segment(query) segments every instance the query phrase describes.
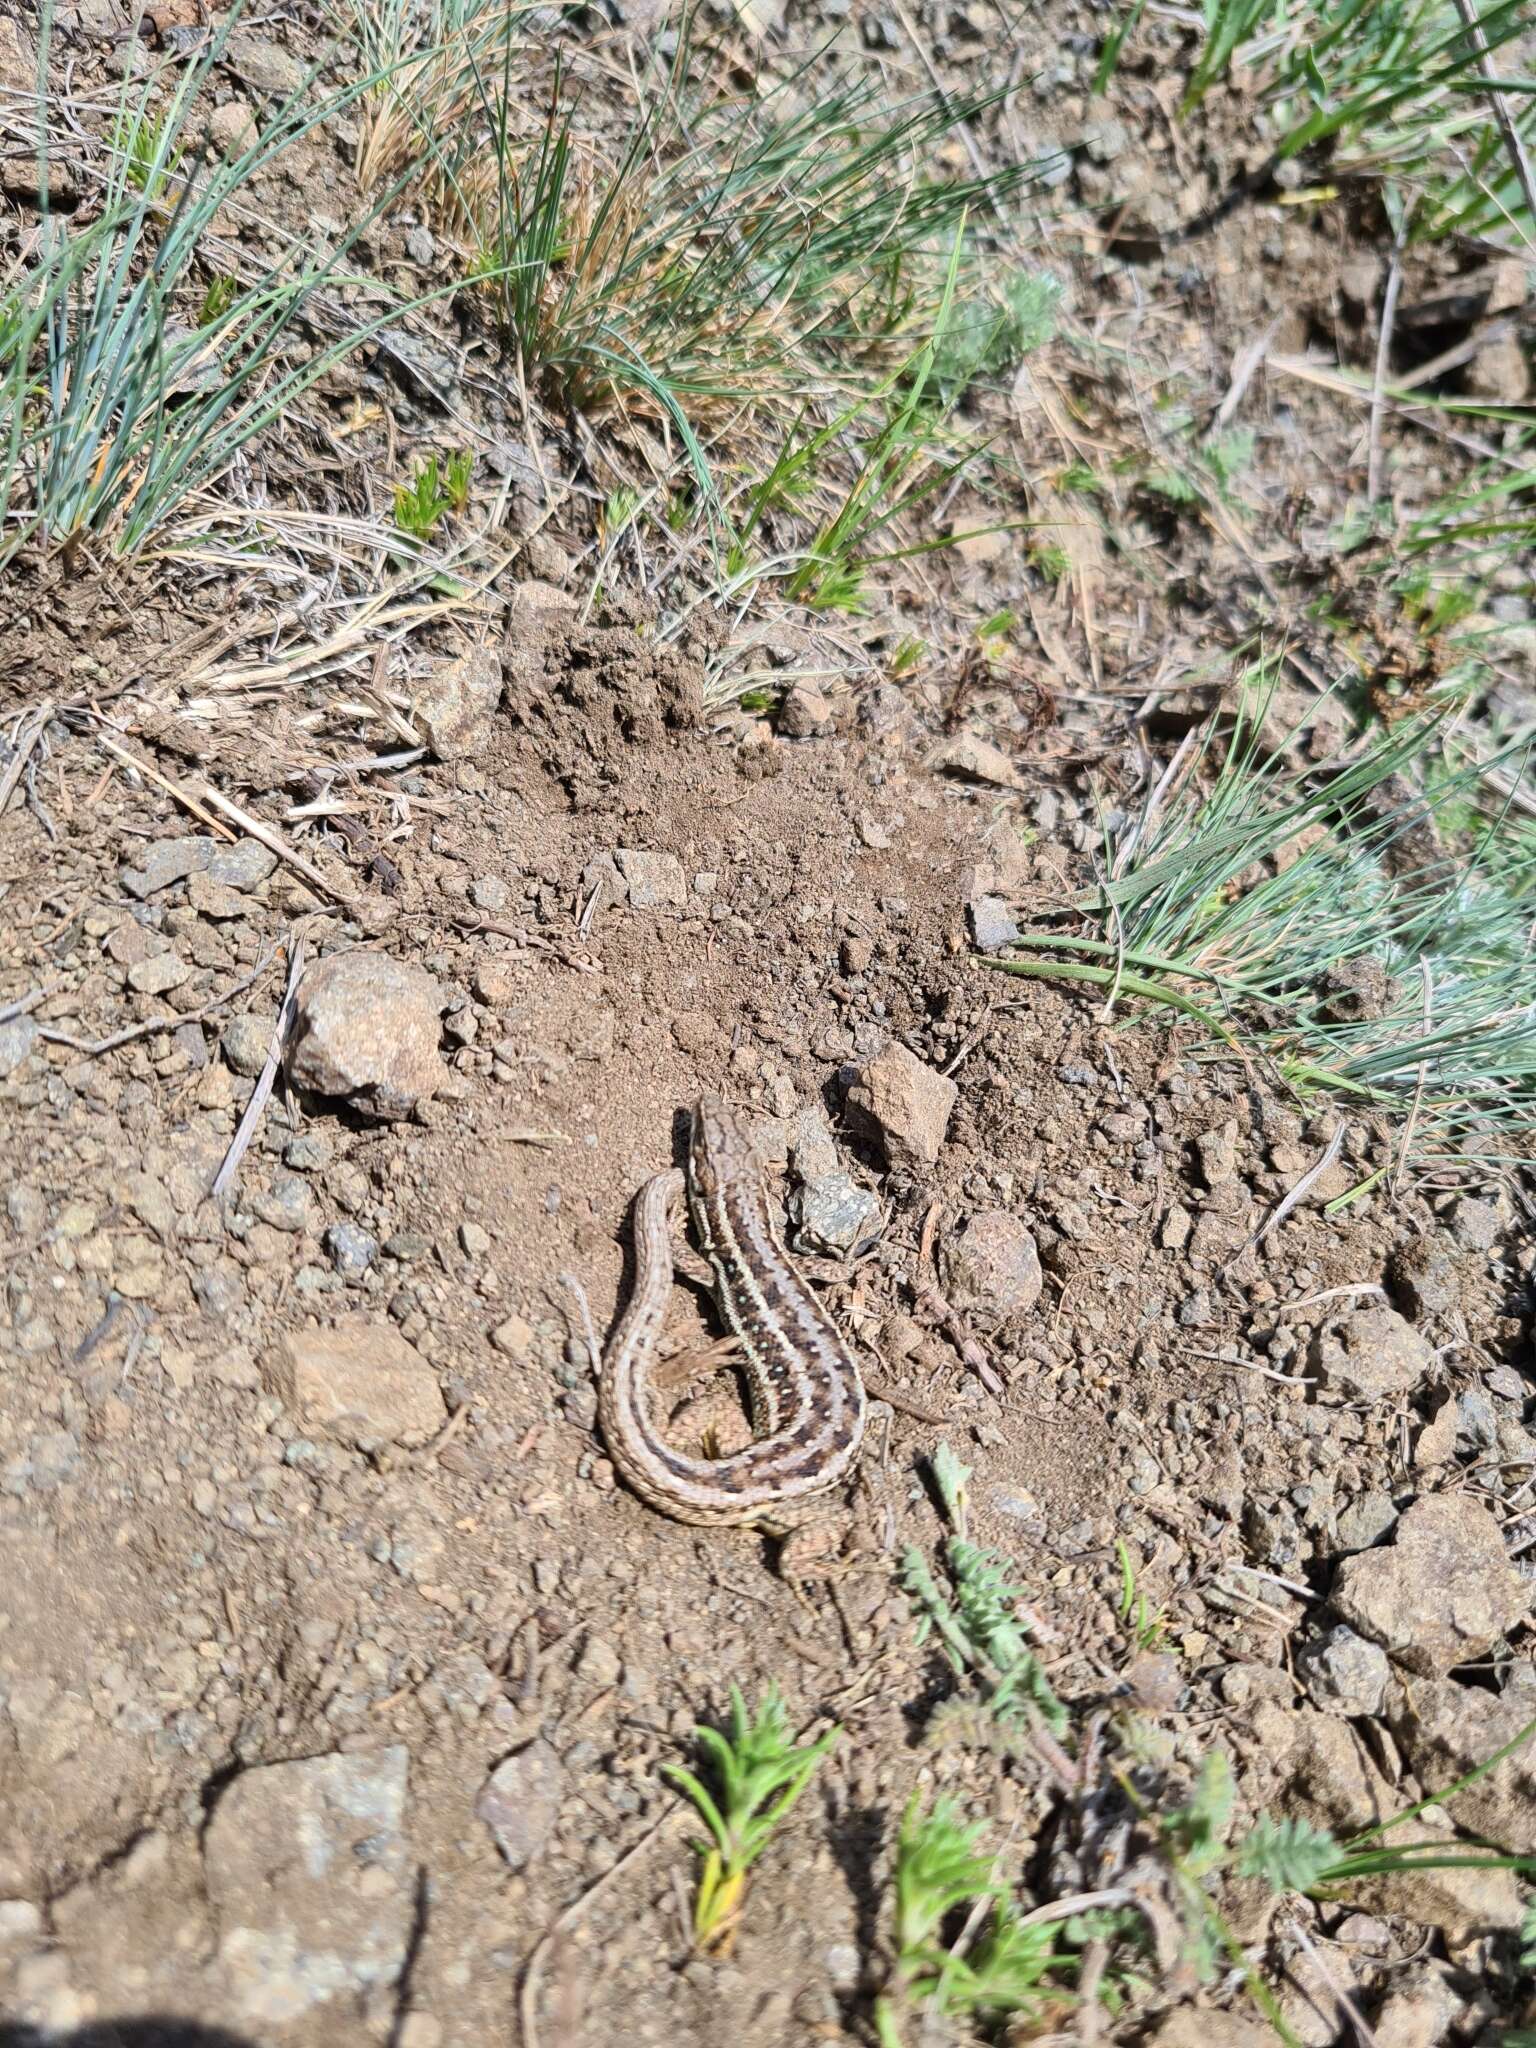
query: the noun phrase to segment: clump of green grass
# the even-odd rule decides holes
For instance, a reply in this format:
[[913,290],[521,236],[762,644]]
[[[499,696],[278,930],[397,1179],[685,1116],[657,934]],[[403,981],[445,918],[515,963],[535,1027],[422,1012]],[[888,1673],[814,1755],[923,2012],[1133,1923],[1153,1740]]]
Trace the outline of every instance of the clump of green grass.
[[[158,78],[125,95],[107,140],[99,202],[76,217],[45,208],[40,231],[0,292],[0,566],[28,544],[72,553],[88,541],[131,555],[162,531],[192,495],[212,482],[343,355],[394,316],[392,307],[359,321],[320,306],[324,287],[341,279],[347,249],[368,223],[360,222],[342,247],[314,257],[299,247],[237,281],[214,254],[226,217],[278,153],[349,107],[367,82],[313,104],[299,94],[274,112],[262,137],[236,156],[210,165],[187,139],[197,100],[218,66],[240,9],[226,13],[198,60],[177,71],[162,101]],[[340,336],[329,345],[289,351],[306,318]],[[44,109],[41,149],[65,130]]]
[[[1256,80],[1274,141],[1272,164],[1279,165],[1327,145],[1330,173],[1388,179],[1412,205],[1412,233],[1428,238],[1457,234],[1500,237],[1515,248],[1536,229],[1524,156],[1536,142],[1536,119],[1526,79],[1519,75],[1519,45],[1531,24],[1526,0],[1408,0],[1389,6],[1366,0],[1208,0],[1184,104],[1186,114],[1230,71],[1240,66]],[[1515,62],[1515,76],[1499,77],[1493,65],[1501,53]]]
[[[1028,176],[1021,167],[984,179],[934,178],[928,167],[942,140],[994,103],[998,93],[889,103],[870,79],[828,85],[807,69],[752,95],[723,95],[706,80],[719,74],[685,16],[673,55],[640,77],[636,110],[617,147],[585,110],[586,93],[557,52],[538,118],[530,119],[529,67],[543,58],[505,42],[495,62],[474,62],[474,104],[460,123],[436,126],[419,166],[453,190],[475,243],[466,282],[527,379],[555,402],[592,417],[661,431],[675,442],[712,509],[717,501],[705,443],[725,421],[744,439],[753,419],[812,395],[821,421],[844,409],[850,389],[869,391],[935,329],[957,225],[979,200],[1000,201]],[[1044,313],[1017,283],[1001,309],[979,310],[964,349],[974,364],[1025,341]],[[390,83],[397,98],[413,89],[408,69]]]
[[[1530,907],[1536,892],[1536,837],[1512,824],[1481,768],[1442,774],[1438,796],[1474,801],[1480,827],[1472,846],[1423,861],[1399,856],[1426,809],[1413,795],[1383,795],[1392,778],[1425,773],[1443,724],[1436,712],[1405,718],[1334,762],[1298,768],[1259,744],[1268,682],[1252,676],[1218,767],[1210,766],[1222,726],[1214,720],[1173,796],[1161,789],[1106,842],[1103,882],[1076,904],[1077,929],[1026,933],[1011,957],[986,963],[1010,973],[1075,982],[1102,992],[1107,1009],[1135,997],[1199,1021],[1216,1042],[1260,1047],[1297,1090],[1329,1092],[1397,1114],[1404,1122],[1403,1149],[1417,1159],[1478,1156],[1486,1166],[1536,1115],[1536,967]],[[1352,1015],[1339,1007],[1339,975],[1349,967],[1378,971],[1383,1000]]]
[[410,483],[395,487],[394,520],[401,532],[416,541],[424,541],[434,533],[445,516],[462,512],[467,501],[473,466],[473,455],[466,451],[453,455],[440,467],[438,454],[432,453],[419,466]]
[[835,1726],[809,1745],[797,1743],[789,1727],[785,1706],[776,1688],[770,1687],[756,1711],[749,1713],[739,1689],[732,1687],[729,1726],[725,1732],[700,1724],[694,1738],[704,1758],[710,1782],[680,1764],[666,1763],[662,1770],[683,1791],[702,1817],[711,1839],[701,1846],[702,1865],[694,1912],[694,1939],[701,1952],[728,1953],[740,1921],[748,1873],[810,1782],[841,1732]]

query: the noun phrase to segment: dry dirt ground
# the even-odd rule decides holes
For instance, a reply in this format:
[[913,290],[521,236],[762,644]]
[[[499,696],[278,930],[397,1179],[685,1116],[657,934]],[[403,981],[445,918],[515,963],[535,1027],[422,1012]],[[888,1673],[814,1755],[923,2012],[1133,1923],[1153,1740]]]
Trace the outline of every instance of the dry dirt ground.
[[[944,1536],[924,1461],[942,1439],[971,1467],[974,1533],[1013,1560],[1050,1681],[1083,1727],[1130,1712],[1175,1780],[1218,1745],[1235,1758],[1245,1810],[1299,1812],[1342,1833],[1385,1817],[1492,1751],[1531,1714],[1530,1235],[1509,1189],[1422,1189],[1391,1174],[1343,1210],[1326,1205],[1395,1157],[1396,1135],[1170,1029],[986,966],[976,924],[1062,905],[1091,876],[1096,791],[1132,786],[1147,754],[1122,717],[1236,624],[1212,595],[1220,536],[1178,564],[1142,529],[1147,559],[1102,564],[1095,622],[1038,593],[1011,543],[968,555],[943,602],[1017,601],[1039,635],[1008,690],[964,693],[952,676],[813,692],[800,734],[702,703],[721,628],[658,646],[644,607],[593,608],[530,577],[562,568],[548,541],[493,587],[474,647],[419,663],[407,688],[454,703],[468,662],[483,705],[470,739],[393,776],[387,841],[311,831],[305,871],[167,789],[218,782],[273,822],[303,690],[246,693],[235,718],[180,717],[177,660],[265,597],[125,570],[24,590],[0,636],[8,709],[57,701],[0,823],[0,1269],[0,2042],[99,2048],[471,2048],[515,2038],[520,1998],[543,2044],[859,2042],[886,1962],[894,1833],[913,1789],[942,1785],[1021,1849],[1034,1888],[1090,1889],[1093,1869],[1049,1868],[1063,1788],[1043,1761],[932,1733],[953,1677],[916,1629],[897,1560]],[[708,1089],[747,1115],[795,1230],[823,1203],[860,1219],[825,1295],[891,1403],[853,1491],[849,1569],[798,1604],[759,1538],[672,1526],[615,1484],[563,1274],[580,1277],[604,1326],[621,1298],[628,1201],[677,1151],[681,1112]],[[1348,2039],[1340,1986],[1391,2044],[1489,2040],[1508,2018],[1520,1887],[1504,1872],[1368,1885],[1322,1912],[1292,1902],[1276,1926],[1282,2011],[1303,2041]],[[658,1769],[727,1698],[778,1682],[798,1727],[845,1732],[759,1872],[733,1954],[689,1954],[690,1831]],[[403,1119],[279,1082],[222,1202],[209,1191],[256,1085],[298,945],[309,960],[365,948],[430,978],[430,1093]],[[1158,316],[1228,344],[1254,317],[1255,276],[1337,271],[1343,251],[1276,210],[1217,243],[1194,283],[1157,266]],[[858,1072],[894,1044],[955,1087],[936,1157],[920,1157],[849,1108]],[[965,1261],[966,1232],[1001,1211],[1032,1233],[1044,1284],[1022,1310]],[[1516,1760],[1449,1820],[1519,1847],[1536,1838],[1536,1784]],[[1124,2037],[1163,2026],[1166,2003],[1235,1995],[1171,1978]],[[1165,2042],[1254,2040],[1206,2005]],[[1290,446],[1326,429],[1284,399],[1265,418]],[[1108,324],[1147,282],[1096,270]],[[1121,1612],[1122,1544],[1157,1629]],[[679,1288],[677,1334],[701,1346],[717,1333]],[[1007,751],[1004,780],[974,774],[976,738]],[[1084,206],[1099,205],[1103,149],[1081,153]],[[1264,1932],[1264,1908],[1230,1901],[1244,1940]],[[1333,421],[1319,474],[1358,438]],[[1253,1240],[1318,1162],[1301,1201]]]

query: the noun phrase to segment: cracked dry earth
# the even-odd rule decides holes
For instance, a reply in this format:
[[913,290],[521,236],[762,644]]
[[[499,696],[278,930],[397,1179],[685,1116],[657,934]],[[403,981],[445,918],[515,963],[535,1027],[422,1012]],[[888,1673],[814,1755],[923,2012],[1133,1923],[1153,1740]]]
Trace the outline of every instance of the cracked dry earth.
[[[0,1994],[1,2038],[437,2048],[512,2039],[520,1981],[547,1928],[531,1998],[543,2042],[806,2043],[861,2039],[882,1962],[894,1829],[914,1784],[938,1782],[1027,1844],[1053,1791],[1029,1763],[924,1740],[947,1673],[915,1632],[894,1562],[942,1534],[920,1461],[946,1438],[971,1467],[977,1535],[1015,1559],[1054,1686],[1082,1714],[1133,1697],[1175,1767],[1225,1745],[1245,1801],[1353,1828],[1455,1775],[1529,1717],[1531,1571],[1517,1520],[1535,1469],[1523,1324],[1532,1256],[1504,1193],[1375,1193],[1331,1216],[1324,1205],[1393,1157],[1392,1134],[1355,1117],[1304,1202],[1254,1246],[1259,1225],[1336,1138],[1338,1117],[1163,1028],[1105,1023],[1091,1003],[988,970],[973,945],[1070,893],[1093,835],[1083,789],[1022,793],[971,778],[920,689],[802,704],[803,737],[700,716],[691,656],[653,654],[631,627],[556,623],[517,647],[518,687],[455,757],[420,768],[394,895],[322,848],[323,895],[248,838],[219,842],[59,728],[40,809],[18,801],[0,822],[0,1010],[41,986],[44,1000],[0,1025],[6,1195],[4,1387],[0,1405]],[[759,1539],[671,1526],[615,1485],[560,1276],[574,1270],[606,1322],[620,1294],[627,1201],[675,1152],[680,1111],[708,1087],[749,1116],[794,1233],[844,1266],[826,1298],[900,1406],[865,1458],[851,1570],[799,1608]],[[801,1727],[841,1721],[844,1739],[758,1873],[742,1938],[726,1963],[688,1957],[689,1841],[659,1770],[737,1680],[750,1694],[773,1678]],[[1331,1967],[1389,2037],[1393,2011],[1441,2013],[1439,2039],[1472,2039],[1493,2016],[1479,1982],[1522,1904],[1502,1872],[1382,1882],[1326,1921]],[[291,944],[309,957],[289,1064],[222,1206],[207,1195],[270,1046]],[[1517,1759],[1483,1782],[1463,1825],[1530,1843],[1536,1787]],[[1168,1632],[1140,1653],[1117,1617],[1118,1538]],[[1336,2005],[1297,1961],[1281,2003],[1302,2039],[1334,2040]],[[1249,2039],[1214,2012],[1153,2016],[1165,2042]],[[677,1336],[701,1350],[714,1333],[679,1289]]]

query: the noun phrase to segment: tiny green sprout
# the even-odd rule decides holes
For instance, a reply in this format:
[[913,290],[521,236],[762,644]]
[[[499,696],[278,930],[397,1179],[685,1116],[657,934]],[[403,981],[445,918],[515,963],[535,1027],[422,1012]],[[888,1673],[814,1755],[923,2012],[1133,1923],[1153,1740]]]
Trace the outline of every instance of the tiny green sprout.
[[1102,480],[1090,466],[1080,463],[1068,465],[1057,477],[1057,486],[1062,492],[1080,495],[1091,495],[1101,492],[1103,488]]
[[1127,1545],[1122,1537],[1115,1543],[1122,1577],[1118,1607],[1119,1620],[1126,1625],[1139,1650],[1155,1651],[1166,1634],[1168,1625],[1165,1610],[1151,1610],[1145,1595],[1138,1590],[1133,1562]]
[[114,127],[113,146],[123,159],[123,174],[128,184],[152,201],[160,197],[170,173],[181,159],[180,147],[165,148],[170,121],[169,113],[154,115],[145,110],[132,115],[120,115]]
[[728,1954],[739,1924],[748,1872],[812,1779],[841,1732],[835,1725],[811,1744],[798,1744],[790,1731],[784,1704],[776,1686],[769,1686],[756,1712],[750,1715],[738,1687],[732,1686],[728,1732],[700,1724],[694,1738],[709,1768],[710,1785],[684,1766],[669,1762],[662,1766],[664,1773],[694,1804],[712,1839],[699,1845],[703,1860],[694,1914],[694,1940],[701,1953]]
[[195,324],[200,328],[211,326],[223,319],[237,301],[240,287],[237,278],[231,275],[221,274],[214,277],[206,288],[199,306]]
[[977,638],[983,645],[1004,639],[1012,631],[1015,624],[1015,612],[1010,608],[1004,607],[993,614],[977,627]]
[[447,513],[462,511],[467,499],[473,458],[468,452],[451,457],[442,470],[435,452],[423,462],[409,485],[396,487],[394,513],[396,526],[410,538],[420,541],[429,538]]
[[892,652],[887,663],[888,672],[893,679],[899,679],[916,671],[921,664],[927,652],[926,642],[914,636],[904,636]]
[[778,693],[768,688],[757,687],[746,691],[738,699],[739,708],[751,714],[761,716],[767,714],[773,710],[778,701]]
[[1064,549],[1057,545],[1049,543],[1037,543],[1028,550],[1028,558],[1039,573],[1050,581],[1059,582],[1069,574],[1071,566],[1070,558]]
[[633,524],[641,504],[641,493],[634,486],[620,485],[606,500],[600,519],[600,527],[603,540],[609,542],[616,540]]

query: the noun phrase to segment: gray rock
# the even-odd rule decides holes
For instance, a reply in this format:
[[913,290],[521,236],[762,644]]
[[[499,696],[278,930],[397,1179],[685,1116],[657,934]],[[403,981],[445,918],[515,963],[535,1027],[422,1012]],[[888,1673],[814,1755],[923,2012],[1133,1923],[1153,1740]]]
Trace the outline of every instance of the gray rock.
[[1456,1447],[1460,1452],[1475,1456],[1497,1449],[1500,1442],[1499,1419],[1493,1401],[1483,1387],[1473,1386],[1463,1391],[1457,1399]]
[[238,98],[232,98],[213,110],[209,115],[207,125],[209,140],[220,156],[227,159],[240,156],[258,140],[259,129],[250,105]]
[[553,1831],[566,1785],[566,1773],[558,1755],[547,1741],[539,1738],[503,1761],[486,1780],[476,1800],[476,1814],[489,1827],[506,1862],[513,1871],[520,1871],[539,1856]]
[[1043,1282],[1036,1240],[1023,1223],[1005,1210],[991,1209],[974,1212],[961,1229],[942,1246],[941,1257],[949,1302],[957,1310],[987,1323],[1029,1310],[1039,1297]]
[[164,994],[180,986],[188,980],[194,971],[191,964],[172,950],[157,954],[130,967],[126,976],[129,987],[139,993],[154,996]]
[[817,683],[801,680],[790,687],[780,705],[777,720],[778,730],[791,737],[808,737],[825,731],[831,725],[833,714],[832,705],[824,690]]
[[[1529,1687],[1512,1685],[1499,1694],[1446,1679],[1407,1683],[1389,1713],[1392,1730],[1421,1784],[1438,1787],[1454,1783],[1516,1740],[1536,1711]],[[1527,1742],[1457,1795],[1451,1810],[1465,1832],[1507,1848],[1527,1849],[1536,1838],[1536,1743]]]
[[1296,1658],[1297,1667],[1313,1703],[1325,1711],[1352,1716],[1378,1715],[1382,1710],[1391,1669],[1385,1650],[1341,1624],[1330,1630],[1327,1635],[1299,1649]]
[[381,1443],[425,1440],[443,1426],[447,1412],[435,1372],[392,1325],[362,1315],[348,1316],[330,1330],[308,1329],[288,1333],[280,1339],[264,1363],[264,1381],[294,1417],[307,1426],[320,1425],[340,1440],[366,1449]]
[[802,1108],[798,1113],[790,1147],[796,1170],[803,1182],[810,1183],[835,1173],[839,1165],[837,1149],[825,1112],[817,1104]]
[[620,848],[615,850],[614,860],[627,887],[630,904],[635,910],[685,906],[688,898],[687,880],[681,862],[670,853]]
[[275,1019],[246,1012],[231,1018],[226,1024],[220,1038],[220,1046],[224,1059],[233,1072],[251,1079],[261,1073],[271,1046]]
[[1462,1199],[1457,1203],[1452,1220],[1452,1236],[1460,1247],[1469,1251],[1488,1252],[1496,1243],[1500,1233],[1500,1212],[1496,1203],[1486,1200]]
[[470,900],[479,908],[497,916],[507,908],[510,900],[510,892],[505,881],[499,877],[484,876],[473,879],[469,891]]
[[310,1194],[306,1182],[290,1172],[276,1175],[270,1189],[259,1191],[252,1196],[250,1204],[253,1213],[271,1228],[289,1234],[300,1234],[308,1225],[310,1209]]
[[224,54],[225,63],[244,83],[258,92],[278,98],[286,98],[298,90],[305,78],[305,67],[281,45],[248,29],[236,28],[227,38]]
[[219,846],[206,863],[206,872],[211,882],[245,893],[255,890],[271,875],[277,864],[277,855],[256,838],[243,838],[232,846]]
[[1421,1236],[1401,1245],[1394,1252],[1387,1272],[1391,1290],[1401,1308],[1419,1322],[1450,1312],[1459,1304],[1460,1283],[1456,1260],[1441,1236]]
[[325,1234],[325,1246],[335,1269],[345,1280],[361,1279],[377,1258],[379,1247],[378,1240],[359,1226],[344,1221],[331,1224]]
[[1229,1119],[1221,1125],[1196,1137],[1195,1145],[1201,1176],[1207,1189],[1214,1189],[1235,1177],[1237,1161],[1238,1127],[1235,1119]]
[[376,1118],[390,1120],[408,1116],[418,1104],[434,1095],[448,1075],[439,1054],[441,993],[435,980],[422,970],[376,952],[358,949],[320,959],[305,971],[300,981],[286,1061],[290,1079],[298,1086],[324,1095],[344,1097]]
[[836,1254],[846,1253],[870,1239],[879,1230],[880,1204],[872,1192],[859,1186],[847,1173],[836,1169],[802,1186],[792,1204],[799,1227],[799,1238],[808,1246]]
[[1351,1501],[1339,1518],[1339,1550],[1370,1550],[1370,1546],[1378,1543],[1397,1521],[1397,1511],[1390,1493],[1363,1493],[1357,1501]]
[[482,731],[500,702],[503,684],[500,655],[490,647],[480,647],[437,666],[417,689],[414,703],[431,749],[438,759],[446,761],[462,757],[475,747]]
[[37,1042],[38,1027],[31,1016],[20,1016],[0,1025],[0,1079],[8,1077],[32,1052]]
[[1315,1333],[1310,1362],[1320,1385],[1351,1398],[1373,1403],[1412,1393],[1435,1365],[1433,1349],[1411,1324],[1394,1310],[1380,1306],[1359,1310]]
[[436,245],[430,230],[423,225],[418,224],[409,231],[406,238],[406,252],[411,261],[423,267],[428,267],[433,263],[436,253]]
[[121,870],[120,881],[129,894],[143,900],[183,880],[194,871],[207,871],[212,858],[215,842],[205,835],[153,841],[145,846],[137,864]]
[[1002,897],[984,894],[973,898],[968,905],[968,910],[974,942],[981,952],[996,952],[1015,942],[1020,934],[1019,925],[1008,903]]
[[352,2007],[370,1994],[386,1993],[398,1983],[408,1955],[413,1921],[415,1870],[403,1830],[409,1766],[408,1750],[399,1745],[372,1753],[328,1755],[246,1769],[223,1790],[204,1835],[204,1873],[218,1931],[217,1957],[237,2015],[256,2028],[282,2027],[339,1999]]
[[858,1070],[847,1094],[847,1106],[853,1120],[876,1142],[892,1170],[912,1172],[937,1163],[958,1091],[955,1082],[931,1069],[900,1043],[893,1041]]
[[1345,1559],[1336,1573],[1330,1601],[1341,1618],[1409,1670],[1432,1676],[1483,1655],[1529,1612],[1532,1593],[1510,1564],[1498,1523],[1478,1501],[1463,1493],[1417,1499],[1398,1519],[1392,1544]]

